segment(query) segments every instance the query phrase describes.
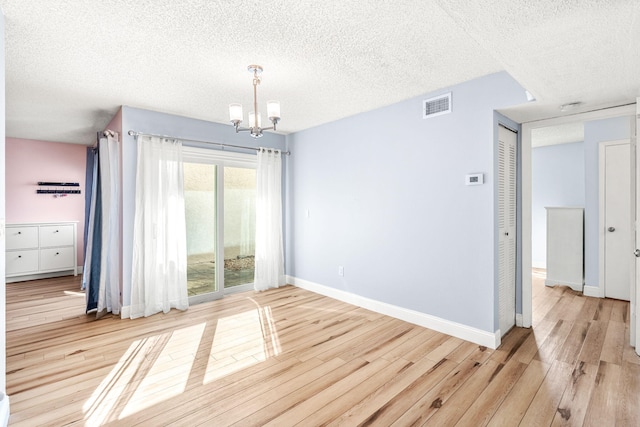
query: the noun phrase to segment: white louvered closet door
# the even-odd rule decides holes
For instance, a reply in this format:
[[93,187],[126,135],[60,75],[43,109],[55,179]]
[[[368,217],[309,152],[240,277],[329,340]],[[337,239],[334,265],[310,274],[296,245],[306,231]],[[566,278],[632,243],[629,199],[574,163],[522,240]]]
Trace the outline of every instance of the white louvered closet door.
[[502,337],[515,325],[515,293],[516,271],[516,150],[517,134],[499,125],[498,158],[498,257],[499,269],[499,326]]

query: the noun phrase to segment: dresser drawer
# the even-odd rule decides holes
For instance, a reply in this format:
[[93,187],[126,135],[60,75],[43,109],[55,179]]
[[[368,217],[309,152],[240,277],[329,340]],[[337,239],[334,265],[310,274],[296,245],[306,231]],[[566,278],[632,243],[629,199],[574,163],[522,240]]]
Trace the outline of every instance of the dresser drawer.
[[5,254],[6,268],[6,274],[9,275],[32,272],[36,272],[38,269],[39,263],[38,265],[39,251],[36,249],[32,250],[7,251]]
[[49,248],[40,250],[40,271],[55,270],[59,270],[67,268],[71,269],[74,268],[75,254],[72,247],[64,247],[60,248]]
[[11,227],[6,227],[6,250],[38,248],[38,226],[23,226],[15,227]]
[[41,226],[39,235],[40,241],[40,247],[69,246],[74,244],[73,225],[55,225],[51,226]]

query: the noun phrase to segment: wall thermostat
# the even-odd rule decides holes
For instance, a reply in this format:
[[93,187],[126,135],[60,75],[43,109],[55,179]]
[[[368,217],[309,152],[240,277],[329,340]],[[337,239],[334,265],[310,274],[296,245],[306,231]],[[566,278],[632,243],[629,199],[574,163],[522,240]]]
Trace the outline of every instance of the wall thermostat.
[[465,180],[465,184],[468,185],[480,185],[484,183],[483,177],[483,173],[478,173],[474,174],[470,174],[466,175]]

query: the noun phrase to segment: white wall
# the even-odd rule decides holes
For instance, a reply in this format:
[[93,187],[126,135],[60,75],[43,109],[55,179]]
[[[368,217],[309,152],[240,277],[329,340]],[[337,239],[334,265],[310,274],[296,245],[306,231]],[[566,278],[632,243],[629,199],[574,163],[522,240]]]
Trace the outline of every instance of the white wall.
[[532,149],[532,266],[539,268],[546,268],[546,212],[545,207],[584,207],[585,201],[585,177],[584,146],[582,142],[564,144],[539,147]]

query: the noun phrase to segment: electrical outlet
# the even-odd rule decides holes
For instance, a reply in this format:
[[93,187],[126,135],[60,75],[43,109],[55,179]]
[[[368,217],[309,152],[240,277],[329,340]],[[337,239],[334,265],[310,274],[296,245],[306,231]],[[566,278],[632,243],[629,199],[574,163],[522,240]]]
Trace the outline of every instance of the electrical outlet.
[[342,266],[338,266],[338,275],[340,276],[344,276],[344,267]]

